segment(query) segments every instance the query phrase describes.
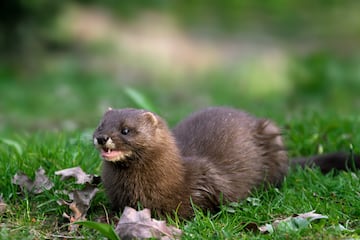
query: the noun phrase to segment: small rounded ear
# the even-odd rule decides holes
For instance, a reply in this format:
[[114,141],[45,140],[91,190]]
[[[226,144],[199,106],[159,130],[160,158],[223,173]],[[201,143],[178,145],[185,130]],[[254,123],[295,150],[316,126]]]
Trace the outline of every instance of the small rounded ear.
[[109,108],[105,111],[107,112],[113,110],[111,107],[107,107]]
[[262,138],[263,139],[271,140],[271,142],[277,145],[282,146],[284,145],[283,142],[281,135],[282,135],[281,131],[272,121],[265,119],[261,119],[258,123],[257,130],[258,136]]
[[150,125],[155,125],[153,126],[157,125],[158,121],[157,117],[152,113],[150,112],[146,112],[142,114],[146,122],[152,124]]

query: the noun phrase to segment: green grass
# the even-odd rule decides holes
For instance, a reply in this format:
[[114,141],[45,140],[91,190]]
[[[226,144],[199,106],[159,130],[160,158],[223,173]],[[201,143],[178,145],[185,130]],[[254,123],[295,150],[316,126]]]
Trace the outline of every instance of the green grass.
[[[360,236],[360,222],[358,218],[360,211],[359,191],[360,187],[360,172],[354,173],[343,172],[334,176],[330,174],[324,176],[316,170],[290,172],[283,185],[280,189],[272,188],[267,191],[259,190],[250,196],[259,200],[257,205],[247,201],[223,207],[221,212],[214,215],[198,212],[193,220],[178,223],[180,228],[184,231],[183,239],[208,239],[263,238],[269,239],[298,238],[318,239],[323,238],[355,238]],[[19,135],[13,139],[19,143],[24,153],[19,154],[13,146],[5,144],[0,144],[1,172],[0,188],[8,207],[7,212],[0,217],[2,227],[0,233],[0,239],[42,239],[56,235],[61,235],[66,229],[66,221],[62,216],[62,212],[70,212],[66,207],[56,205],[56,200],[65,197],[55,190],[77,188],[73,182],[60,181],[59,177],[54,175],[55,170],[76,166],[80,166],[90,173],[99,173],[101,162],[91,143],[91,138],[89,132],[64,133],[47,133],[41,132],[36,134]],[[360,137],[355,134],[359,129],[358,119],[342,117],[329,118],[315,114],[311,114],[305,118],[288,120],[288,128],[286,138],[292,153],[315,153],[321,143],[327,152],[340,148],[347,149],[351,143],[354,147],[360,141]],[[304,213],[313,210],[330,218],[312,223],[310,227],[297,231],[276,231],[272,234],[266,235],[246,230],[246,225],[253,222],[259,226],[270,223],[276,219],[290,216],[296,213]],[[33,177],[35,170],[40,166],[44,167],[51,180],[55,183],[55,187],[51,190],[38,195],[26,194],[19,194],[16,186],[12,185],[10,180],[15,173],[20,170]],[[105,214],[102,206],[109,207],[102,189],[93,202],[89,214],[89,219],[95,221]],[[81,227],[80,234],[91,239],[101,238],[100,234]],[[339,231],[339,224],[344,226],[351,231]],[[346,134],[346,138],[340,137]]]
[[[6,212],[0,215],[0,239],[39,239],[52,238],[67,231],[67,220],[62,217],[63,212],[69,213],[67,207],[57,205],[56,200],[67,197],[56,190],[80,188],[72,181],[60,181],[60,177],[53,175],[55,171],[70,167],[79,166],[89,173],[100,174],[101,161],[92,145],[91,135],[102,113],[108,106],[117,107],[136,107],[136,103],[149,101],[168,122],[172,126],[191,111],[209,105],[227,105],[244,109],[260,117],[267,117],[275,120],[284,130],[284,135],[290,156],[307,155],[338,150],[347,150],[351,148],[359,152],[360,134],[360,116],[356,108],[351,108],[353,103],[348,101],[344,112],[334,106],[329,98],[321,101],[321,91],[310,102],[303,100],[300,92],[295,100],[285,94],[281,95],[251,96],[240,86],[235,77],[221,73],[205,75],[206,81],[202,79],[192,82],[163,85],[164,79],[153,80],[151,76],[132,84],[124,84],[101,74],[90,74],[68,68],[50,73],[44,73],[39,77],[26,80],[9,75],[1,76],[0,87],[1,102],[0,107],[5,114],[0,115],[0,192],[8,206]],[[183,230],[183,239],[319,239],[360,238],[360,172],[323,175],[317,170],[292,171],[280,188],[271,188],[266,191],[260,189],[250,195],[256,202],[246,200],[229,206],[223,206],[218,214],[211,215],[207,213],[197,212],[195,218],[188,221],[169,221]],[[247,230],[246,225],[253,224],[260,226],[299,213],[313,211],[329,217],[311,223],[309,227],[296,231],[276,231],[271,234],[263,234]],[[55,185],[53,189],[38,195],[27,193],[21,194],[11,180],[16,172],[23,171],[31,177],[41,165]],[[109,204],[101,187],[88,212],[88,219],[94,221],[105,216],[105,209],[109,210]],[[148,99],[130,99],[125,90],[129,86],[138,89]],[[101,239],[101,234],[87,228],[80,228],[80,234],[87,239]],[[358,98],[354,91],[343,90],[341,95],[347,95],[345,99]],[[348,230],[340,230],[342,225]]]

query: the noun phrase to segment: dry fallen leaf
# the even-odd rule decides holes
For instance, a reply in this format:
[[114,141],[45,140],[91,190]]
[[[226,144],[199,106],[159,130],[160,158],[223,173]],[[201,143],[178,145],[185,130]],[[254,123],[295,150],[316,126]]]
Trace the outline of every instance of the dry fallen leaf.
[[96,176],[92,174],[87,174],[79,167],[72,167],[74,168],[70,168],[61,170],[55,172],[56,175],[61,175],[61,180],[65,180],[70,178],[73,177],[76,179],[76,183],[79,184],[91,183],[98,182],[100,177]]
[[[72,213],[69,215],[65,213],[62,215],[66,218],[69,219],[70,223],[72,223],[76,221],[82,221],[86,220],[86,216],[87,212],[90,207],[90,205],[91,201],[99,189],[94,186],[87,183],[85,188],[81,190],[76,190],[69,193],[68,195],[71,201],[71,202],[66,201],[62,199],[58,201],[57,201],[59,205],[68,205]],[[78,225],[70,225],[69,227],[69,231],[75,231],[78,227]]]
[[[82,220],[86,220],[85,217],[82,217],[82,213],[80,211],[77,207],[75,202],[68,202],[62,199],[61,199],[56,202],[60,205],[66,205],[69,207],[72,212],[72,214],[68,215],[68,214],[64,212],[63,215],[64,218],[68,219],[70,223],[74,223],[74,222]],[[73,232],[77,230],[78,229],[78,225],[70,224],[68,228],[69,233],[70,232]]]
[[266,224],[262,226],[258,227],[259,231],[262,233],[271,233],[275,230],[273,229],[278,229],[287,231],[291,231],[301,229],[307,227],[310,223],[311,222],[318,219],[324,219],[328,218],[327,216],[315,213],[315,209],[313,211],[305,213],[299,214],[294,214],[293,216],[282,219],[276,220],[271,224]]
[[54,185],[45,174],[45,170],[41,167],[36,171],[35,175],[35,179],[33,182],[26,174],[19,172],[21,173],[16,173],[14,177],[12,179],[12,183],[20,186],[22,190],[25,189],[30,192],[37,194],[42,193],[43,191],[51,189]]
[[90,207],[90,203],[93,198],[99,189],[94,186],[95,185],[86,184],[85,188],[81,190],[76,190],[69,193],[69,195],[70,199],[77,203],[78,206],[82,205],[84,209]]
[[172,239],[179,239],[181,235],[181,230],[171,226],[169,228],[164,221],[156,220],[151,218],[151,214],[149,209],[145,209],[137,212],[134,208],[126,207],[116,227],[115,231],[119,235],[121,239],[147,238]]
[[[70,168],[61,170],[55,172],[55,174],[61,176],[61,180],[65,180],[74,177],[77,184],[86,184],[85,188],[81,190],[77,190],[67,193],[67,191],[63,191],[63,193],[66,193],[69,197],[71,201],[66,201],[62,199],[58,200],[58,204],[63,205],[67,205],[72,212],[69,216],[66,212],[62,215],[66,218],[69,219],[70,223],[78,221],[85,221],[87,212],[90,207],[91,200],[92,200],[98,190],[93,184],[98,184],[100,181],[100,177],[90,174],[85,173],[80,167],[74,167]],[[69,231],[76,231],[79,225],[70,224]]]

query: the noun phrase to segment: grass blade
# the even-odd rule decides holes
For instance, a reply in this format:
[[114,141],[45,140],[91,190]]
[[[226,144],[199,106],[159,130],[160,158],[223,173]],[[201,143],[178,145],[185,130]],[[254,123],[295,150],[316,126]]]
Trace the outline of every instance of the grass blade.
[[89,221],[79,221],[74,223],[77,224],[82,225],[89,228],[94,229],[98,231],[104,236],[111,240],[120,240],[119,236],[116,233],[112,226],[108,224],[101,223]]
[[145,96],[136,90],[131,88],[125,88],[125,93],[138,107],[144,109],[154,112],[156,112],[155,108],[148,99],[145,98]]
[[18,154],[18,155],[22,155],[23,151],[23,150],[19,143],[13,140],[9,139],[2,138],[1,137],[0,142],[5,144],[9,146],[14,148]]

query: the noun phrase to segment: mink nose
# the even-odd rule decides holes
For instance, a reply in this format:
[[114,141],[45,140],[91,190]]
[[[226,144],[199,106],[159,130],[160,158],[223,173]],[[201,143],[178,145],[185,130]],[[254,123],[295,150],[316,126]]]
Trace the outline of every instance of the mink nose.
[[107,135],[102,135],[104,136],[100,136],[96,138],[96,139],[98,143],[98,144],[102,145],[106,145],[105,144],[109,138]]

